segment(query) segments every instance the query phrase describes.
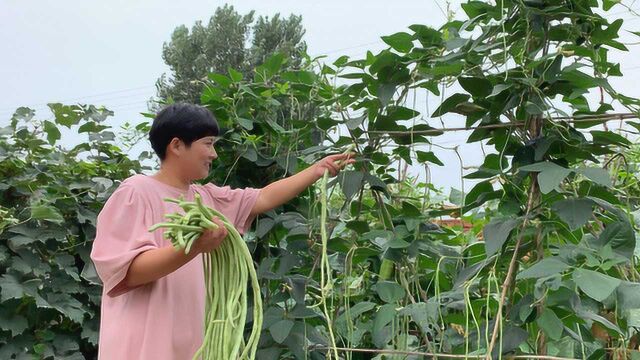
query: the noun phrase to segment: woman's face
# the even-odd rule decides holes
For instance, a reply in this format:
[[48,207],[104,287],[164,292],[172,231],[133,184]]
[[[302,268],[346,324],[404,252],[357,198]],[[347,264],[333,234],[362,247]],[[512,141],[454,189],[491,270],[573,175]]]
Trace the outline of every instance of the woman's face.
[[202,179],[208,176],[211,166],[212,161],[218,157],[214,147],[216,140],[214,136],[207,136],[193,142],[190,147],[186,148],[184,154],[180,160],[183,166],[183,170],[191,179],[195,180]]

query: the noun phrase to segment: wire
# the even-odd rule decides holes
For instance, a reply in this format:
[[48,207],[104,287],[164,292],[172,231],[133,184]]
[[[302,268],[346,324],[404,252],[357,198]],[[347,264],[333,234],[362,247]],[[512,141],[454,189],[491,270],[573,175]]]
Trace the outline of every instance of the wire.
[[[480,129],[491,129],[513,127],[522,127],[527,124],[523,122],[517,122],[515,123],[503,123],[468,127],[436,128],[425,130],[411,131],[413,130],[397,131],[382,131],[370,130],[364,132],[371,134],[396,135],[408,135],[412,134],[423,135],[436,135],[445,132],[466,131]],[[619,114],[608,114],[588,115],[572,117],[553,117],[547,120],[562,120],[573,123],[588,122],[604,122],[616,120],[631,119],[638,119],[640,115],[631,113],[621,113]]]
[[[44,103],[40,103],[25,105],[25,107],[30,107],[34,108],[36,107],[45,106],[50,103],[55,103],[76,102],[77,100],[88,99],[92,98],[101,97],[105,95],[120,94],[129,92],[133,92],[137,90],[155,88],[155,84],[150,86],[144,86],[117,90],[106,92],[90,95],[65,99],[56,101],[51,101]],[[110,97],[97,100],[100,101],[121,98],[129,96],[130,95],[123,95],[118,97]],[[9,111],[13,111],[18,107],[7,107],[0,109],[0,112]]]

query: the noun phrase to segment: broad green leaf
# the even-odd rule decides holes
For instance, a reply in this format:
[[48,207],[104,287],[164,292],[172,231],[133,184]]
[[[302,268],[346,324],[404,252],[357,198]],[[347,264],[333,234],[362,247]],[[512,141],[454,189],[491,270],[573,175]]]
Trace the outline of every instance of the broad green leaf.
[[382,106],[387,106],[387,105],[391,99],[392,99],[397,87],[395,84],[380,84],[377,89],[377,95],[380,102]]
[[499,84],[495,86],[494,86],[492,91],[490,95],[487,97],[492,97],[496,96],[500,94],[504,91],[512,87],[514,85],[510,84]]
[[427,303],[421,302],[419,303],[409,304],[403,309],[398,313],[401,315],[407,315],[411,316],[412,320],[417,324],[424,333],[432,333],[432,326],[437,326],[438,322],[438,304],[430,302]]
[[401,106],[388,106],[386,115],[389,119],[396,120],[409,120],[414,118],[421,114],[418,111]]
[[316,123],[318,127],[319,128],[326,131],[335,126],[339,124],[340,124],[340,122],[336,120],[332,119],[328,117],[321,117],[317,119]]
[[603,186],[611,188],[613,187],[610,174],[604,169],[600,168],[588,168],[584,167],[582,168],[576,169],[576,172],[586,177],[592,181]]
[[596,245],[602,247],[608,245],[618,254],[630,259],[633,255],[636,244],[636,237],[631,224],[627,221],[623,220],[608,224],[598,238]]
[[[0,329],[10,331],[12,337],[16,336],[23,333],[29,326],[27,319],[21,315],[11,313],[10,311],[0,311]],[[0,309],[1,310],[6,310],[4,309]]]
[[500,250],[514,228],[519,224],[520,220],[516,219],[494,219],[483,228],[483,235],[486,255],[489,257],[496,253]]
[[382,300],[388,303],[392,303],[396,302],[401,299],[405,296],[405,290],[400,285],[395,282],[389,281],[381,281],[376,284],[376,291]]
[[93,121],[89,121],[78,128],[78,133],[97,133],[103,130],[110,128],[110,127],[105,125],[101,125]]
[[484,181],[475,185],[469,192],[466,196],[465,200],[465,204],[472,204],[472,203],[485,195],[494,191],[492,184],[488,181]]
[[434,153],[430,151],[428,152],[421,151],[417,150],[416,152],[418,160],[421,163],[428,162],[433,163],[440,166],[444,166],[444,164],[436,157]]
[[603,0],[603,10],[607,11],[617,4],[620,3],[621,0]]
[[520,344],[526,341],[528,337],[527,331],[521,328],[513,326],[508,325],[503,329],[502,334],[502,345],[498,347],[494,348],[492,355],[492,359],[497,359],[499,354],[498,354],[501,349],[503,354],[510,352],[518,348]]
[[47,296],[47,301],[51,306],[70,319],[79,324],[82,324],[84,319],[85,311],[82,304],[78,300],[65,294],[49,293]]
[[408,28],[415,32],[416,37],[421,44],[425,47],[437,46],[442,43],[442,33],[428,26],[420,24],[413,24]]
[[453,204],[460,206],[464,205],[463,204],[464,199],[463,194],[460,190],[453,188],[451,188],[449,197],[449,201]]
[[281,343],[288,337],[290,332],[294,325],[294,323],[292,320],[284,319],[269,327],[269,330],[273,338],[276,342]]
[[381,37],[383,41],[394,49],[402,53],[406,53],[410,51],[413,47],[413,43],[414,37],[410,34],[403,32],[399,32],[388,36],[383,36]]
[[47,139],[50,144],[53,145],[61,138],[61,134],[59,130],[56,125],[52,122],[45,120],[44,123],[44,130],[47,134]]
[[554,190],[559,190],[559,185],[563,182],[566,177],[572,173],[572,170],[564,168],[552,162],[542,162],[520,167],[519,170],[526,171],[539,172],[538,177],[538,183],[539,183],[541,192],[545,194],[549,193]]
[[540,316],[536,321],[537,323],[551,339],[555,340],[559,340],[562,336],[564,326],[562,322],[555,313],[555,312],[548,308],[545,308]]
[[560,274],[570,267],[569,266],[556,257],[549,257],[541,260],[530,267],[522,271],[517,275],[517,279],[537,279],[546,277],[551,276],[556,274]]
[[252,120],[240,117],[236,118],[237,122],[245,129],[248,130],[252,130],[254,127],[254,123]]
[[73,125],[76,125],[80,120],[82,118],[81,109],[79,106],[69,106],[58,103],[52,103],[48,105],[54,115],[56,123],[65,126],[69,128]]
[[[372,302],[368,302],[367,301],[363,302],[359,302],[354,305],[350,308],[348,313],[351,318],[355,320],[356,318],[364,313],[369,311],[375,308],[376,304]],[[341,315],[342,316],[346,316],[347,314],[346,312]]]
[[397,312],[395,308],[397,306],[394,304],[385,304],[379,308],[374,319],[372,334],[374,344],[379,348],[383,348],[388,342],[392,336],[390,326],[387,325],[392,322],[395,317]]
[[228,77],[222,74],[216,73],[210,73],[209,72],[208,77],[211,81],[213,81],[223,87],[228,87],[232,84],[232,80]]
[[359,192],[363,185],[364,177],[364,173],[359,171],[343,171],[338,175],[337,180],[341,187],[344,194],[347,199],[351,199]]
[[31,207],[31,218],[37,220],[44,220],[56,223],[61,223],[65,220],[57,209],[51,206],[47,205],[36,205]]
[[571,231],[575,230],[586,224],[591,217],[593,210],[593,201],[586,199],[575,198],[558,201],[553,204],[552,208],[563,221],[568,224]]
[[243,74],[240,72],[230,67],[229,69],[228,67],[228,72],[230,77],[234,82],[238,82],[242,81],[243,77]]
[[618,304],[622,310],[636,309],[640,309],[640,283],[628,282],[629,281],[624,281],[618,286],[617,290]]
[[354,130],[358,128],[362,125],[364,120],[366,119],[366,115],[365,115],[357,117],[351,118],[345,121],[345,124],[349,130]]
[[485,97],[491,94],[493,87],[490,81],[485,78],[471,77],[459,77],[458,81],[462,87],[474,97]]
[[452,95],[443,102],[434,112],[430,117],[438,117],[443,115],[454,110],[457,105],[461,103],[466,102],[470,97],[470,95],[457,93]]
[[599,144],[607,146],[616,145],[621,145],[619,146],[627,147],[631,145],[631,141],[621,135],[610,131],[592,130],[590,132],[593,138],[593,144]]
[[595,271],[579,268],[573,271],[573,279],[580,289],[587,295],[597,301],[601,302],[610,296],[617,287],[621,284],[621,280]]

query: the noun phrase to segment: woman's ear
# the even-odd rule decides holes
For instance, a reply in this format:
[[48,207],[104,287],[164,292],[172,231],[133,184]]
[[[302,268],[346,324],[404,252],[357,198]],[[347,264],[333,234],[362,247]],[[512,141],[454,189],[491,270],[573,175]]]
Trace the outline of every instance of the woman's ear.
[[176,157],[180,157],[185,147],[184,142],[178,138],[174,137],[167,146],[167,155],[170,154]]

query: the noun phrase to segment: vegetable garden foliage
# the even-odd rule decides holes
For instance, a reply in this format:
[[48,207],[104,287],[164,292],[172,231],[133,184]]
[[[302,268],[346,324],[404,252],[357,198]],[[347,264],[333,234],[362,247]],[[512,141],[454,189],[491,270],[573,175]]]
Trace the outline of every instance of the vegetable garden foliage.
[[[276,55],[257,68],[251,82],[231,68],[227,74],[212,74],[200,101],[214,112],[226,130],[218,147],[220,157],[208,180],[234,186],[258,186],[296,172],[323,155],[356,143],[360,161],[331,181],[328,224],[320,223],[319,189],[314,188],[288,204],[263,216],[245,238],[256,262],[264,304],[263,329],[257,358],[318,359],[339,356],[348,359],[372,358],[373,354],[332,349],[331,338],[342,348],[442,353],[497,358],[504,354],[539,354],[588,359],[637,357],[640,305],[634,216],[637,204],[626,190],[638,182],[623,159],[630,141],[614,132],[599,130],[616,102],[637,116],[640,101],[615,92],[607,78],[622,75],[619,64],[608,62],[608,52],[627,50],[617,39],[623,20],[609,22],[593,10],[610,10],[618,1],[504,0],[494,4],[474,0],[461,5],[468,20],[449,22],[438,29],[412,24],[408,31],[382,37],[390,49],[355,60],[343,56],[330,65],[309,58],[299,70],[283,70],[283,57]],[[114,146],[101,122],[108,113],[92,107],[52,105],[56,122],[34,121],[30,110],[18,109],[11,127],[2,132],[0,171],[7,182],[2,184],[0,265],[1,355],[35,353],[42,357],[90,357],[95,351],[99,289],[87,260],[95,215],[115,184],[105,179],[119,180],[142,168]],[[481,181],[465,194],[458,209],[443,209],[429,200],[433,187],[397,177],[396,163],[445,165],[423,145],[437,144],[440,131],[429,126],[423,117],[465,116],[467,126],[474,129],[466,142],[482,142],[495,148],[478,170],[464,177]],[[70,152],[50,147],[59,138],[58,125],[76,125],[92,134],[89,142]],[[434,218],[453,213],[472,220],[484,239],[430,223]],[[329,228],[328,256],[333,282],[328,294],[320,289],[321,225]],[[431,114],[420,114],[406,99],[419,90],[443,97],[441,105]],[[603,94],[600,103],[589,102],[588,92]],[[401,354],[376,355],[376,359],[410,357]],[[81,161],[81,151],[90,152],[93,156]],[[336,78],[349,80],[337,86]]]
[[[144,169],[137,160],[130,160],[114,142],[116,136],[105,123],[110,111],[92,106],[68,106],[60,104],[49,104],[54,116],[53,120],[38,120],[33,110],[20,107],[10,120],[10,125],[0,129],[0,210],[2,214],[0,231],[0,359],[54,358],[59,359],[94,359],[97,355],[97,350],[101,288],[94,268],[89,258],[91,243],[95,236],[96,215],[117,185],[116,182]],[[61,127],[69,127],[88,140],[72,149],[64,149],[57,145]]]

